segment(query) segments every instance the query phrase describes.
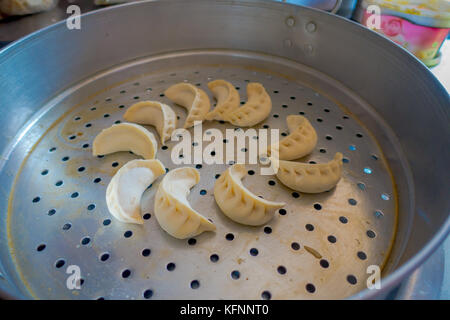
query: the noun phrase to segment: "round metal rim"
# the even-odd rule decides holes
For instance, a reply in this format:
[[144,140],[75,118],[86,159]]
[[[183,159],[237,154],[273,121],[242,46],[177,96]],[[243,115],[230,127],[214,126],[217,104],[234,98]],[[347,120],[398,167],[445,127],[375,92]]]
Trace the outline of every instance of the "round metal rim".
[[[384,278],[382,278],[382,289],[378,290],[372,290],[366,289],[355,295],[347,299],[372,299],[381,298],[397,285],[422,264],[438,247],[447,237],[450,232],[450,217],[447,217],[445,223],[427,244],[417,253],[400,267]],[[20,50],[21,46],[36,39],[42,35],[55,29],[62,27],[66,22],[63,20],[33,33],[8,45],[4,48],[0,50],[0,59],[4,59],[15,51]],[[420,69],[428,75],[429,80],[433,80],[433,85],[440,87],[443,92],[447,91],[425,65],[413,55],[398,45],[388,47],[393,51],[403,55],[405,59],[408,59]],[[145,1],[128,3],[100,9],[96,11],[83,14],[81,16],[99,15],[108,10],[120,10],[121,7],[143,5],[149,2],[158,2],[158,0],[143,0]],[[335,18],[344,20],[352,24],[362,32],[376,41],[390,41],[381,35],[362,26],[355,22],[346,19],[342,17],[336,16]],[[287,6],[301,7],[307,10],[318,12],[325,15],[334,15],[317,9],[294,5],[273,2],[269,0],[249,0],[246,2],[260,2],[272,7]],[[12,295],[6,291],[0,290],[0,298],[9,299],[20,299],[25,297]],[[169,0],[172,1],[181,1],[179,0]]]

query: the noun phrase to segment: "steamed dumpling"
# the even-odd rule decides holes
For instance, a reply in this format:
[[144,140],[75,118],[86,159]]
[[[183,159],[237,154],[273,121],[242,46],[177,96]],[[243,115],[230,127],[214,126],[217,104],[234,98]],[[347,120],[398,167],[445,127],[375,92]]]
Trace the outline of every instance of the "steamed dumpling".
[[141,101],[128,108],[123,117],[127,121],[147,125],[151,125],[155,127],[160,137],[162,145],[170,138],[172,133],[176,127],[177,121],[176,115],[172,109],[172,108],[167,105],[157,101]]
[[286,120],[290,134],[284,138],[276,145],[271,146],[268,150],[270,154],[273,150],[279,146],[279,159],[286,160],[291,160],[300,158],[305,156],[312,152],[316,145],[317,141],[317,135],[315,130],[307,119],[300,115],[289,115]]
[[95,138],[93,142],[93,156],[101,155],[105,155],[116,152],[125,151],[130,151],[137,155],[141,156],[145,159],[154,159],[157,149],[157,142],[153,134],[143,127],[143,126],[131,123],[122,123],[118,124],[115,124],[108,128],[101,131]]
[[215,183],[214,192],[214,196],[217,204],[225,215],[236,222],[247,225],[257,226],[267,223],[273,216],[275,211],[285,205],[285,203],[268,201],[257,196],[250,191],[243,185],[241,179],[248,173],[243,164],[236,164],[224,171]]
[[117,171],[108,185],[106,193],[106,201],[108,209],[115,218],[122,222],[128,223],[143,224],[143,220],[141,216],[141,206],[140,204],[142,195],[149,185],[153,183],[158,177],[165,173],[165,166],[158,160],[144,160],[137,159],[128,162]]
[[160,184],[155,197],[154,209],[156,218],[160,225],[164,230],[175,238],[182,239],[193,237],[205,231],[212,231],[216,229],[215,225],[200,214],[191,207],[187,199],[190,189],[199,182],[200,178],[199,172],[195,169],[190,167],[181,167],[168,172]]
[[336,186],[342,176],[343,156],[339,151],[330,162],[323,164],[312,164],[289,161],[279,160],[279,167],[276,175],[282,183],[291,189],[306,193],[319,193],[327,191]]
[[235,87],[229,82],[224,80],[215,80],[208,83],[208,87],[213,93],[217,101],[217,105],[212,111],[207,114],[206,119],[209,120],[226,120],[226,115],[238,108],[239,108],[240,100],[239,94]]
[[227,121],[237,126],[242,127],[250,127],[255,125],[267,118],[271,111],[272,107],[272,103],[270,97],[264,88],[261,83],[249,83],[247,86],[247,93],[248,99],[246,103],[241,107],[236,109],[230,113],[225,116]]
[[201,89],[191,84],[185,83],[182,82],[171,86],[164,92],[165,96],[173,102],[187,109],[188,113],[184,126],[184,128],[188,128],[194,126],[194,121],[203,121],[210,109],[210,103],[208,95]]

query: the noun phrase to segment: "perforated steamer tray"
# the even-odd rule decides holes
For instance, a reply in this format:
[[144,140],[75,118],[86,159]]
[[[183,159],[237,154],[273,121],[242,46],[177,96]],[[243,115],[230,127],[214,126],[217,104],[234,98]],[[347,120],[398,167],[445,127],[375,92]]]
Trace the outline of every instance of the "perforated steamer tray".
[[[189,51],[141,59],[97,74],[65,91],[44,106],[17,141],[4,168],[16,179],[9,197],[8,238],[18,283],[31,297],[73,299],[180,299],[304,299],[348,297],[366,288],[367,267],[372,265],[383,267],[388,258],[397,223],[397,198],[393,177],[383,157],[383,152],[364,125],[343,106],[329,98],[338,92],[360,106],[365,103],[334,80],[301,65],[275,57],[235,51]],[[256,174],[247,176],[243,182],[251,191],[268,199],[288,203],[266,226],[250,227],[235,223],[222,214],[214,201],[213,190],[216,175],[222,173],[229,165],[209,165],[197,166],[201,176],[200,183],[193,188],[188,198],[193,208],[216,223],[217,231],[204,233],[192,239],[178,240],[166,234],[159,226],[153,214],[153,197],[161,178],[145,192],[142,203],[145,222],[143,226],[120,223],[108,213],[105,201],[105,190],[112,176],[124,163],[137,157],[124,151],[99,158],[92,156],[91,142],[101,130],[120,121],[127,107],[140,100],[157,100],[171,105],[179,117],[179,126],[184,122],[186,112],[163,96],[163,91],[172,84],[187,80],[205,90],[214,102],[206,83],[215,79],[227,79],[238,88],[242,101],[246,101],[246,83],[261,82],[272,98],[273,108],[269,117],[254,128],[276,128],[287,134],[286,115],[301,114],[308,118],[319,134],[316,149],[301,161],[328,162],[338,150],[344,154],[343,177],[334,190],[316,195],[300,194],[283,186],[274,176],[259,176],[259,166],[248,165]],[[69,290],[66,285],[69,265],[80,266],[82,280],[81,290]],[[169,169],[175,168],[169,157],[175,142],[168,142],[166,150],[160,145],[156,156]],[[215,121],[202,124],[204,133],[209,128],[227,129],[233,126]],[[313,87],[327,88],[326,92],[316,91]]]

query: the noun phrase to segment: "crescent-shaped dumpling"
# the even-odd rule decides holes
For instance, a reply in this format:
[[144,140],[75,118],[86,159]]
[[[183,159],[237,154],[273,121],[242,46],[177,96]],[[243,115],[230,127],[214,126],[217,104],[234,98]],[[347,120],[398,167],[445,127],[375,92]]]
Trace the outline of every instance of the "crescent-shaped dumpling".
[[323,164],[310,164],[283,160],[279,160],[279,167],[276,175],[281,182],[288,187],[297,191],[308,193],[319,193],[327,191],[333,188],[339,182],[342,173],[343,157],[342,153],[338,152],[334,155],[334,159],[327,163]]
[[169,171],[163,179],[159,186],[155,197],[154,210],[156,218],[163,229],[175,238],[182,239],[195,236],[205,231],[212,231],[216,229],[215,225],[200,214],[191,207],[187,199],[190,189],[199,182],[200,178],[199,172],[196,169],[188,167],[183,167]]
[[157,143],[154,135],[142,126],[131,123],[122,123],[118,124],[115,124],[108,128],[102,130],[95,138],[93,142],[93,156],[108,154],[121,151],[131,151],[135,154],[141,156],[145,159],[151,159],[155,158],[157,147]]
[[[303,157],[312,152],[317,143],[317,133],[308,120],[308,119],[300,115],[289,115],[286,120],[290,134],[284,138],[279,143],[279,159],[286,160],[291,160]],[[276,148],[277,144],[268,148],[268,153],[270,154],[271,149]]]
[[270,114],[272,107],[272,103],[270,97],[264,88],[260,83],[249,83],[247,86],[247,93],[248,99],[246,103],[241,107],[236,109],[226,116],[226,120],[234,125],[241,127],[249,127],[253,126],[262,121]]
[[144,221],[141,216],[140,204],[142,195],[149,185],[160,176],[165,173],[165,166],[158,160],[145,160],[137,159],[128,162],[118,170],[111,180],[107,188],[106,195],[106,201],[108,209],[113,216],[120,221],[127,223],[143,224]]
[[216,107],[210,112],[206,116],[206,120],[226,120],[226,115],[232,111],[239,108],[240,101],[240,97],[238,92],[234,86],[230,82],[223,80],[216,80],[208,83],[208,87],[212,92],[217,101]]
[[162,144],[170,138],[173,131],[176,127],[177,120],[176,115],[172,109],[172,108],[167,105],[157,101],[141,101],[128,108],[123,117],[127,121],[147,125],[151,125],[155,127],[160,137]]
[[184,126],[184,128],[188,128],[194,126],[194,121],[203,121],[210,109],[210,103],[208,95],[201,89],[191,84],[185,83],[178,83],[170,87],[164,92],[165,96],[173,102],[187,109],[188,113]]
[[250,191],[243,185],[241,179],[248,173],[243,164],[236,164],[224,171],[214,185],[214,195],[216,202],[224,214],[236,222],[247,225],[256,226],[264,224],[270,220],[273,216],[275,211],[285,205],[285,203],[268,201],[257,196]]

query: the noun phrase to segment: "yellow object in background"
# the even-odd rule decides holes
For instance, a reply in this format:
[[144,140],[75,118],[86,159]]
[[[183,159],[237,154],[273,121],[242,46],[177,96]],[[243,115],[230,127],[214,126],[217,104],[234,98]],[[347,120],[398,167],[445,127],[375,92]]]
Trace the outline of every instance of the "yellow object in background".
[[407,14],[438,19],[444,19],[450,20],[450,0],[370,0],[369,2],[372,4],[379,5],[380,7]]
[[[430,67],[436,65],[440,62],[440,58],[439,49],[446,38],[450,29],[450,0],[431,0],[427,1],[421,0],[361,0],[353,18],[367,27],[367,22],[371,19],[373,15],[380,15],[380,25],[373,29],[382,34],[394,42],[412,53],[425,64]],[[373,11],[373,5],[378,6],[379,10],[377,13]]]

